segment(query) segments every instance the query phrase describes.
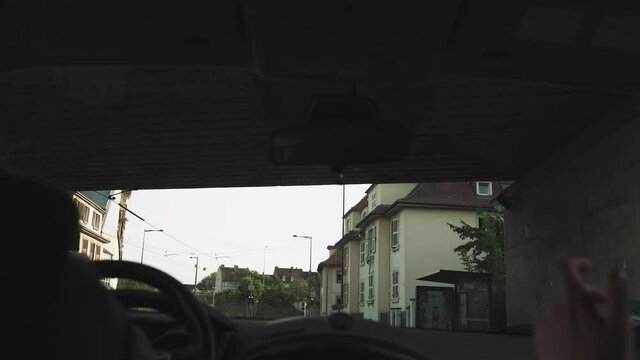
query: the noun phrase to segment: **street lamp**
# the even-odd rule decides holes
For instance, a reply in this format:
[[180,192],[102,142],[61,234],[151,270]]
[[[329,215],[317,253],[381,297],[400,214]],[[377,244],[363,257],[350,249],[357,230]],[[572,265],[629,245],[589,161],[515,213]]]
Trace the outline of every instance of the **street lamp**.
[[[310,262],[309,266],[308,285],[308,305],[307,307],[309,308],[311,304],[311,277],[312,257],[312,238],[311,236],[299,235],[293,235],[293,237],[300,238],[305,238],[310,240]],[[308,314],[310,314],[310,310],[308,310]]]
[[145,241],[146,233],[149,232],[162,232],[165,230],[161,229],[144,229],[143,234],[142,250],[141,254],[141,258],[140,263],[143,264],[144,253]]

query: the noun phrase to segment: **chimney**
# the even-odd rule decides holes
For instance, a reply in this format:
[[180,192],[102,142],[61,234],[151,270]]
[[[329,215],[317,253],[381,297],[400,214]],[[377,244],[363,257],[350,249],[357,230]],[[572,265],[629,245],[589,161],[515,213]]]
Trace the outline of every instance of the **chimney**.
[[330,256],[334,254],[337,249],[337,247],[335,246],[330,245],[328,246],[327,247],[328,251],[329,249],[330,254],[329,254]]

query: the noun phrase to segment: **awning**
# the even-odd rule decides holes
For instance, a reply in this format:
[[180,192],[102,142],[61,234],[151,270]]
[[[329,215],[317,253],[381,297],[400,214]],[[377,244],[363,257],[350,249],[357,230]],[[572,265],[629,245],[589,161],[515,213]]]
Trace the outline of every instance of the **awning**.
[[454,284],[458,283],[465,280],[487,280],[490,278],[490,274],[486,273],[474,272],[459,271],[447,270],[440,270],[440,271],[427,275],[417,279],[418,280],[436,282]]

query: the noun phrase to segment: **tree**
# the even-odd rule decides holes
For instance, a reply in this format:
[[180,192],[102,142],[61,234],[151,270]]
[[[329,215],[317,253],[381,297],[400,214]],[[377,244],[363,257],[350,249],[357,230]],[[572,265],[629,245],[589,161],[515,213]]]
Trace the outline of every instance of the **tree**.
[[199,290],[213,290],[215,286],[216,277],[216,273],[214,272],[204,278],[197,284],[196,288]]
[[467,242],[453,249],[460,257],[466,270],[468,271],[489,273],[497,275],[504,274],[504,252],[503,229],[503,220],[501,216],[497,214],[491,214],[481,209],[478,213],[480,227],[476,227],[472,226],[461,220],[462,226],[457,226],[448,224],[453,231],[463,240]]
[[290,291],[285,290],[282,284],[279,280],[272,277],[265,277],[264,287],[262,280],[262,275],[254,271],[250,271],[244,270],[238,274],[238,288],[229,290],[216,294],[215,304],[217,309],[227,316],[234,317],[246,317],[249,313],[250,304],[255,304],[255,312],[250,315],[260,318],[278,318],[297,315],[299,314],[294,305],[297,299],[295,295]]
[[501,215],[482,210],[478,211],[479,227],[474,227],[461,220],[462,225],[458,226],[447,224],[465,243],[453,249],[459,255],[466,270],[474,272],[481,272],[491,274],[491,283],[490,292],[492,301],[491,310],[495,326],[503,327],[506,319],[505,310],[506,305],[505,296],[505,273],[503,229],[504,221]]

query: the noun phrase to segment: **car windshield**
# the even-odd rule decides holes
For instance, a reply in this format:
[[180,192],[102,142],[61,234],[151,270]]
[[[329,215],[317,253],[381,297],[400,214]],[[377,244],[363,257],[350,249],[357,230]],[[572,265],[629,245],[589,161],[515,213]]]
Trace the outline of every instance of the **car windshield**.
[[[640,8],[637,1],[443,1],[385,2],[354,0],[239,0],[111,2],[95,5],[79,0],[53,5],[46,1],[0,1],[0,175],[46,185],[71,197],[78,215],[78,239],[57,258],[39,244],[62,247],[33,230],[51,226],[40,213],[47,203],[34,191],[29,201],[5,201],[7,214],[25,217],[25,235],[7,236],[8,258],[27,252],[42,257],[5,270],[6,274],[50,260],[66,264],[77,260],[101,276],[133,273],[168,274],[183,285],[168,289],[133,278],[102,278],[97,288],[116,304],[114,311],[131,315],[122,324],[136,326],[155,344],[186,344],[208,357],[213,351],[243,348],[227,358],[260,359],[249,347],[263,341],[297,344],[270,332],[284,323],[335,330],[354,325],[355,331],[418,335],[434,350],[425,359],[449,358],[438,346],[485,356],[477,347],[491,347],[491,353],[510,353],[501,339],[525,339],[528,351],[537,333],[553,348],[571,330],[602,342],[583,341],[586,348],[622,338],[620,324],[631,324],[640,340]],[[31,300],[17,284],[35,292],[47,271],[34,266],[27,281],[17,276],[7,285]],[[210,334],[213,327],[238,330],[235,338]],[[107,313],[70,306],[66,307],[97,319]],[[108,347],[80,341],[88,353]],[[579,333],[586,326],[576,318],[590,323],[598,331]],[[23,215],[13,207],[21,202]]]
[[[531,320],[539,316],[541,302],[553,286],[554,263],[564,254],[583,253],[585,244],[575,250],[553,251],[555,243],[522,252],[533,244],[522,243],[523,239],[535,242],[535,228],[509,223],[509,191],[514,181],[491,181],[308,186],[286,187],[84,191],[72,193],[80,214],[81,233],[79,251],[91,259],[119,259],[143,263],[163,270],[178,279],[202,302],[231,318],[275,319],[296,316],[326,316],[337,311],[397,327],[430,329],[530,333],[532,328]],[[639,248],[637,242],[629,242],[628,248],[602,244],[607,250],[592,257],[595,270],[601,272],[613,266],[634,269],[634,258]],[[145,286],[127,279],[106,279],[103,284],[114,289],[139,288]],[[599,237],[615,230],[612,224],[582,224],[591,227]],[[640,316],[640,298],[631,298],[631,316]],[[528,271],[535,264],[546,264],[534,271],[541,280]],[[603,274],[588,275],[591,281],[600,281]]]

